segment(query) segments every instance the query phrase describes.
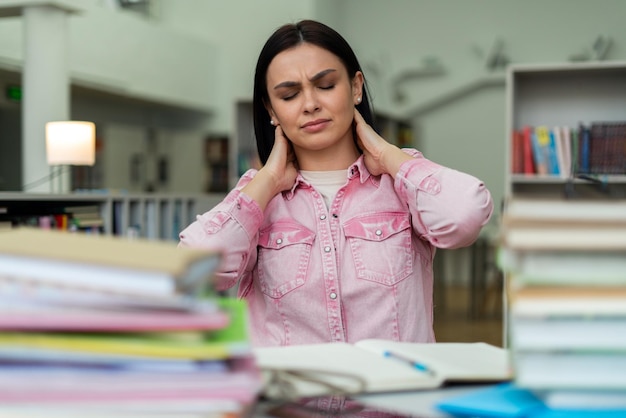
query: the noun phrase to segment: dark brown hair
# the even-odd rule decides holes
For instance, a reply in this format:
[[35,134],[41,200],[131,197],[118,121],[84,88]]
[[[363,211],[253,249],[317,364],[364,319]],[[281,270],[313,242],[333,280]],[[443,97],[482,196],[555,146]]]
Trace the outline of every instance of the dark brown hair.
[[[270,123],[270,116],[265,106],[269,101],[266,79],[268,67],[276,55],[288,49],[303,43],[309,43],[322,48],[336,55],[342,62],[346,68],[349,78],[353,79],[358,71],[362,70],[357,58],[347,41],[337,32],[328,26],[314,20],[303,20],[297,23],[284,25],[277,29],[269,38],[262,49],[258,59],[255,72],[253,96],[253,111],[254,129],[259,157],[262,164],[265,164],[273,147],[275,135],[275,128]],[[375,128],[373,114],[368,96],[367,87],[364,82],[361,102],[356,107],[368,124]]]

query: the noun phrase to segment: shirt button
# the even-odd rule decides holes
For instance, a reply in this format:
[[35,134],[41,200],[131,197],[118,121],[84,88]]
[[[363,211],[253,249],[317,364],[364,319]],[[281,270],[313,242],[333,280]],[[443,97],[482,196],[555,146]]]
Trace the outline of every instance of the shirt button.
[[382,234],[382,230],[379,229],[375,231],[375,233],[377,236],[381,236]]
[[276,240],[276,242],[278,245],[282,244],[283,240],[280,238]]
[[320,218],[321,220],[325,220],[326,219],[326,215],[321,215]]
[[337,298],[337,294],[333,292],[329,294],[329,297],[334,300],[335,299]]
[[331,251],[331,247],[330,246],[326,246],[325,248],[324,246],[324,251],[328,253],[329,252]]

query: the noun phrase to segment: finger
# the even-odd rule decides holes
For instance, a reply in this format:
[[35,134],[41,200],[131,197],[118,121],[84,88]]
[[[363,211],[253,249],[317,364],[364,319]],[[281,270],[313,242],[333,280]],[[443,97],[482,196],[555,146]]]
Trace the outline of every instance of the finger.
[[355,106],[354,111],[354,118],[356,123],[359,124],[364,122],[364,119],[361,114]]

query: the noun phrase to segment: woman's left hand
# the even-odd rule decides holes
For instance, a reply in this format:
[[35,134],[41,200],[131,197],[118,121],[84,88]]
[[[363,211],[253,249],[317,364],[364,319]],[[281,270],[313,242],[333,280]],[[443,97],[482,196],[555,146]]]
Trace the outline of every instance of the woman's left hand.
[[357,143],[363,152],[365,165],[372,175],[388,174],[395,176],[402,162],[406,161],[413,158],[394,145],[389,143],[383,138],[369,125],[366,122],[358,110],[355,108],[354,120],[357,137]]

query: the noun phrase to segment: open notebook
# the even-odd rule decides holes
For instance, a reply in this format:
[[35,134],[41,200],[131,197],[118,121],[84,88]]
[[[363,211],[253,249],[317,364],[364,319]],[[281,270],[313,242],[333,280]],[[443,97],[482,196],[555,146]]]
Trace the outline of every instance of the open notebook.
[[511,380],[512,374],[507,350],[484,343],[410,343],[373,339],[366,339],[353,344],[333,343],[258,348],[254,350],[258,366],[263,370],[266,385],[265,396],[271,398],[314,396],[334,393],[347,394],[385,392],[437,388],[447,383],[466,382],[495,382]]

